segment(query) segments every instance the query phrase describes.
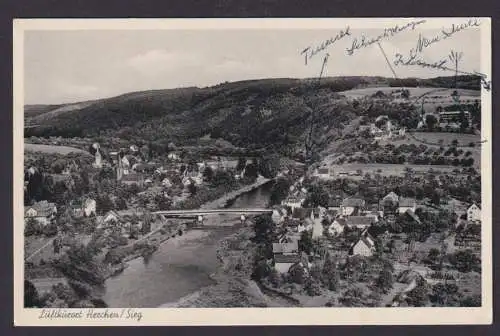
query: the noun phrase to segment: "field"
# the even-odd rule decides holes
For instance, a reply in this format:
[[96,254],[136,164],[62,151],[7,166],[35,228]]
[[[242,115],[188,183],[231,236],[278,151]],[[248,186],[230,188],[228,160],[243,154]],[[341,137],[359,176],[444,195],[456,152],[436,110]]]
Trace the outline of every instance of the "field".
[[[423,87],[410,87],[408,88],[404,88],[409,90],[410,94],[410,99],[418,97],[425,94],[429,94],[428,98],[433,99],[437,101],[443,101],[448,98],[449,98],[454,89],[445,88]],[[372,87],[368,88],[356,89],[340,92],[342,94],[348,97],[359,98],[372,95],[379,91],[381,91],[386,94],[398,91],[402,89],[401,87]],[[475,99],[480,97],[480,91],[473,90],[457,89],[458,92],[462,99]],[[434,91],[436,93],[429,93]]]
[[83,150],[77,148],[66,146],[51,145],[33,144],[26,143],[25,142],[24,147],[25,152],[40,152],[50,154],[56,153],[65,155],[73,152],[74,153],[79,153],[86,154],[90,155],[91,154]]
[[355,172],[360,169],[363,175],[367,173],[373,174],[378,173],[383,176],[400,175],[400,176],[404,175],[407,168],[411,168],[415,172],[426,172],[430,170],[445,172],[451,172],[457,167],[449,166],[426,165],[398,164],[374,164],[352,163],[353,164],[331,165],[327,165],[334,170],[333,172],[337,178],[339,172],[349,173],[350,172]]

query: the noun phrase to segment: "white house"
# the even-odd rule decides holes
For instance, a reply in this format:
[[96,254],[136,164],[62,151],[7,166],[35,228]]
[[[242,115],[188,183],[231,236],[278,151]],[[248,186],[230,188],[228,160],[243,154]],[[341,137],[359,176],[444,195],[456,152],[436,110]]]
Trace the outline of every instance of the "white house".
[[360,210],[364,208],[365,206],[365,200],[357,198],[347,198],[342,201],[342,203],[340,209],[340,213],[344,216],[351,216],[356,210]]
[[292,210],[292,211],[296,208],[301,208],[303,203],[305,200],[305,198],[301,197],[289,197],[282,201],[282,205],[290,207]]
[[84,203],[84,212],[85,216],[90,217],[93,213],[95,216],[96,212],[96,202],[95,200],[91,198],[87,198]]
[[24,214],[25,220],[31,218],[32,218],[42,225],[48,225],[52,220],[57,212],[57,208],[55,204],[47,201],[40,201],[31,206],[26,206]]
[[472,204],[467,210],[467,220],[470,222],[476,222],[481,221],[481,209],[476,204]]
[[279,224],[283,222],[287,215],[288,215],[286,209],[280,207],[276,207],[275,209],[274,207],[271,217],[272,219],[275,224]]
[[165,178],[164,180],[163,178],[162,185],[167,188],[171,188],[172,186],[172,182],[167,178]]
[[365,231],[357,242],[352,245],[350,253],[352,255],[359,255],[363,256],[368,257],[373,255],[376,249],[375,248],[375,241],[373,237],[368,233]]
[[176,153],[172,152],[168,154],[168,159],[174,161],[178,161],[180,160],[180,156]]
[[330,225],[328,229],[329,233],[333,236],[339,235],[339,234],[343,233],[346,225],[346,220],[342,218],[336,218]]

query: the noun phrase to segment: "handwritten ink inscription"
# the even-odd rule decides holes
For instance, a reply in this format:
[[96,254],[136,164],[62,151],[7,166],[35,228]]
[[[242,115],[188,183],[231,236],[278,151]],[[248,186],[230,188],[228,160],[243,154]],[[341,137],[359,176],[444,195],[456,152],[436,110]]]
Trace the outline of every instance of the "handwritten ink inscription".
[[419,57],[425,49],[444,40],[449,38],[455,34],[468,28],[480,26],[480,21],[476,19],[469,19],[467,22],[459,24],[452,24],[451,27],[443,28],[439,34],[431,37],[427,37],[420,33],[416,42],[416,46],[410,49],[406,56],[400,53],[396,53],[394,63],[396,66],[401,65],[417,65],[423,67],[434,68],[444,70],[448,70],[445,66],[448,61],[447,57],[435,62],[425,61]]
[[385,39],[388,39],[402,32],[410,30],[415,30],[416,27],[426,22],[426,20],[420,20],[416,21],[411,21],[406,24],[401,26],[397,25],[393,26],[394,27],[385,28],[383,32],[379,35],[374,37],[367,37],[363,34],[360,38],[357,37],[353,39],[351,47],[346,49],[347,55],[351,56],[357,51],[372,45],[372,44],[380,42]]
[[350,28],[348,25],[344,30],[340,30],[335,36],[328,39],[322,42],[320,45],[313,48],[309,46],[302,51],[301,54],[303,54],[305,59],[305,65],[307,65],[309,60],[320,52],[324,50],[330,46],[331,45],[347,36],[351,36]]

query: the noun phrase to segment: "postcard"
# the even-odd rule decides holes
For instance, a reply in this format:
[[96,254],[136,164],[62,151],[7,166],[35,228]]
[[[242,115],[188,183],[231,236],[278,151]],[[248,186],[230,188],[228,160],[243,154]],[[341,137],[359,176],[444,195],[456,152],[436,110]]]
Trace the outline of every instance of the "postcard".
[[438,18],[169,19],[14,19],[14,156],[15,326],[267,325],[491,324],[492,320],[492,258],[491,19],[484,17]]

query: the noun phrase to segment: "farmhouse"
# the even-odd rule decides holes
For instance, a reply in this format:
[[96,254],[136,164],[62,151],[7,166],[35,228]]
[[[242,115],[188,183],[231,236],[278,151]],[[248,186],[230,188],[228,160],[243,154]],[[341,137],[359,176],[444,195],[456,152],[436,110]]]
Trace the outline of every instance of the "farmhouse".
[[367,232],[365,231],[361,236],[357,242],[352,245],[350,249],[349,254],[354,255],[359,255],[363,256],[368,257],[373,255],[375,251],[375,241],[373,237]]
[[476,204],[472,204],[467,210],[467,220],[470,222],[477,222],[481,221],[481,209]]
[[48,225],[52,220],[55,216],[57,212],[57,208],[55,204],[47,201],[40,201],[31,206],[26,206],[24,214],[25,220],[31,218],[32,218],[42,225]]
[[286,243],[273,243],[273,250],[275,267],[278,272],[283,273],[287,273],[292,266],[300,261],[300,257],[298,253],[298,241],[294,239],[294,241]]
[[365,200],[358,198],[347,198],[342,201],[340,211],[342,216],[350,216],[357,212],[365,207]]
[[336,218],[330,225],[328,228],[330,235],[335,236],[340,234],[343,233],[346,225],[346,220],[342,218]]

